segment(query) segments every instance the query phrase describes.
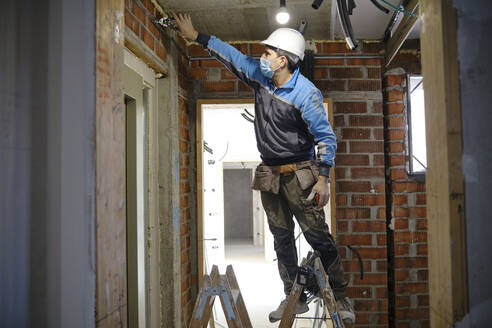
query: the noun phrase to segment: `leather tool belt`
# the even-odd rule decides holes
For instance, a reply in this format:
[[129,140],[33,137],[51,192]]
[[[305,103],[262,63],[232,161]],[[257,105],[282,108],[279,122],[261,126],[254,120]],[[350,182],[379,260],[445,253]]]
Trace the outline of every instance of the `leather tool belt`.
[[317,165],[312,161],[306,161],[302,162],[292,163],[276,166],[268,166],[261,163],[256,169],[252,187],[251,189],[275,193],[278,194],[280,185],[280,176],[288,176],[295,173],[302,189],[304,190],[312,186],[318,179],[319,173]]

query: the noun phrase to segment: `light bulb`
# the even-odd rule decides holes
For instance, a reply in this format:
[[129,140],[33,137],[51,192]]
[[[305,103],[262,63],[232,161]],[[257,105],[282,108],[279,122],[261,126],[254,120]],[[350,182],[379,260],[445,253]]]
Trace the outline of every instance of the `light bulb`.
[[289,21],[290,17],[290,16],[285,7],[281,7],[276,16],[276,19],[279,24],[285,24]]

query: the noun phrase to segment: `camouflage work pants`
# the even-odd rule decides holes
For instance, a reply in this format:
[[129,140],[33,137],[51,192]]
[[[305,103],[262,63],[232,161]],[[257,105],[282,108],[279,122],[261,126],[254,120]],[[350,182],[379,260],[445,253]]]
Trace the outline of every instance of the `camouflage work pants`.
[[[313,186],[317,180],[317,168],[314,163],[309,162],[289,174],[280,174],[272,167],[261,165],[257,168],[252,188],[261,190],[262,203],[268,218],[269,227],[274,237],[274,246],[277,256],[279,273],[284,285],[284,292],[288,295],[291,289],[298,270],[298,260],[295,242],[293,217],[294,215],[303,232],[305,238],[312,248],[320,252],[323,265],[330,279],[330,284],[337,299],[344,298],[347,284],[343,278],[344,272],[339,257],[338,251],[333,238],[325,221],[324,211],[316,209],[314,203],[306,200]],[[260,189],[262,178],[274,185],[274,190],[267,191]]]

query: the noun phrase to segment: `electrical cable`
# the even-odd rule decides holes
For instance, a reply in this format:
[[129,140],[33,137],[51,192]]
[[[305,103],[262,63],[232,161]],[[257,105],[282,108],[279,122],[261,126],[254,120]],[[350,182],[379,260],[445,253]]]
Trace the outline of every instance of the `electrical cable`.
[[403,13],[414,17],[418,17],[418,15],[414,13],[407,11],[403,9],[399,8],[385,0],[380,0],[384,3],[390,7],[398,11]]
[[353,35],[353,32],[351,24],[350,19],[347,14],[347,8],[345,0],[337,0],[337,10],[338,14],[346,41],[350,49],[353,50],[357,48],[357,44]]
[[375,6],[380,10],[386,13],[387,15],[389,12],[389,10],[380,4],[375,0],[370,0],[374,5]]

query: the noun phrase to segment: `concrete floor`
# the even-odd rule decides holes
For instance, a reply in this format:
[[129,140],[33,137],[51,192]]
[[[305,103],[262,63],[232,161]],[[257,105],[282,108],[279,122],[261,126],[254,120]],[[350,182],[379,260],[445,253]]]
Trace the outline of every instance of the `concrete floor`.
[[[265,260],[263,247],[253,246],[252,241],[246,240],[235,240],[231,241],[226,241],[225,253],[226,259],[226,264],[232,264],[234,270],[253,326],[255,328],[263,328],[278,327],[279,322],[273,324],[269,322],[268,317],[269,312],[275,309],[283,298],[283,287],[278,272],[276,262]],[[215,303],[215,310],[217,321],[217,327],[227,327],[221,306],[219,301]],[[297,319],[293,326],[298,328],[313,327],[313,321],[309,319]],[[310,311],[302,316],[314,316],[315,310],[315,304],[310,304]],[[327,327],[324,324],[319,327]]]

